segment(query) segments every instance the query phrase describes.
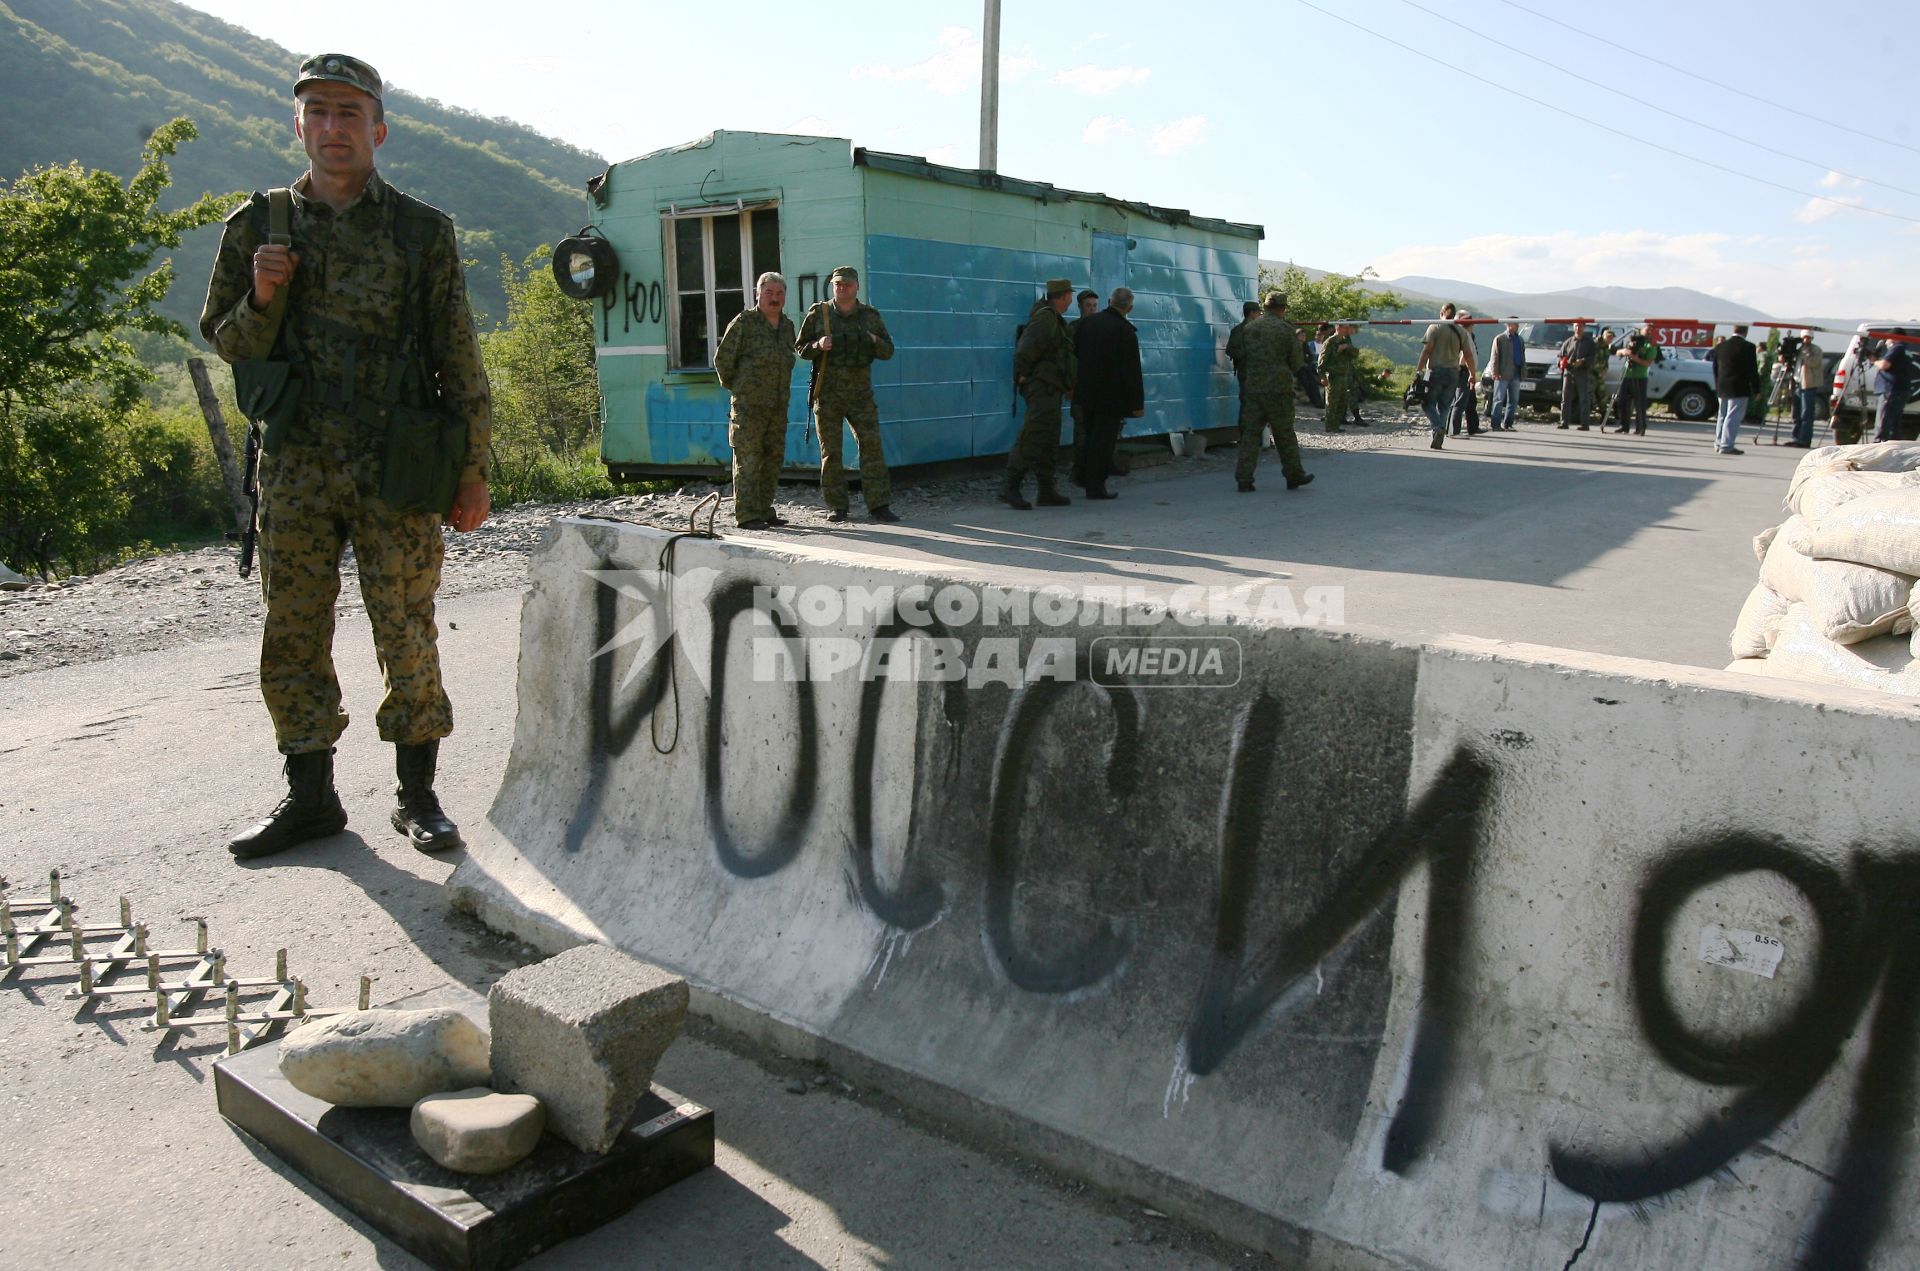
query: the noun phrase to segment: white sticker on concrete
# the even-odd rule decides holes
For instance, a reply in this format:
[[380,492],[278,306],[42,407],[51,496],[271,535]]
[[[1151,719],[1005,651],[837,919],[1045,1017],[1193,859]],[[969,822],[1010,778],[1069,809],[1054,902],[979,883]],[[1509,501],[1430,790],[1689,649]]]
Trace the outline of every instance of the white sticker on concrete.
[[1784,944],[1776,938],[1749,931],[1724,928],[1717,924],[1707,924],[1701,931],[1699,947],[1700,961],[1747,972],[1767,978],[1773,978],[1784,956]]

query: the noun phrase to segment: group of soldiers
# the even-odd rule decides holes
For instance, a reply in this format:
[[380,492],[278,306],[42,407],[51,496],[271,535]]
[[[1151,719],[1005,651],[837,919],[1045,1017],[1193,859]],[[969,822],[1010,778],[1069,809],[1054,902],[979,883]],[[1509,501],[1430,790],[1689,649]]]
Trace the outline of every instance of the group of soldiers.
[[890,474],[885,460],[871,378],[871,363],[892,358],[895,347],[880,311],[858,300],[859,274],[853,266],[841,266],[830,274],[833,299],[812,305],[797,331],[784,310],[788,284],[778,272],[762,273],[756,281],[755,306],[737,315],[725,329],[715,360],[716,374],[731,396],[729,439],[733,453],[735,516],[742,529],[763,530],[789,524],[776,511],[773,500],[784,461],[791,379],[796,355],[814,365],[808,397],[821,447],[821,490],[831,523],[847,521],[851,507],[843,461],[843,423],[852,429],[858,445],[862,496],[870,518],[891,523],[902,519],[892,510]]
[[1308,336],[1285,317],[1290,302],[1284,292],[1273,291],[1258,305],[1248,301],[1243,307],[1243,321],[1230,332],[1225,350],[1240,386],[1239,434],[1234,477],[1240,493],[1254,493],[1258,460],[1265,434],[1270,431],[1289,491],[1300,488],[1315,479],[1302,465],[1295,425],[1295,393],[1304,376],[1316,373],[1326,389],[1325,431],[1340,432],[1347,421],[1362,423],[1357,408],[1360,385],[1358,350],[1353,340],[1355,323],[1337,323],[1319,344],[1314,365],[1308,365]]

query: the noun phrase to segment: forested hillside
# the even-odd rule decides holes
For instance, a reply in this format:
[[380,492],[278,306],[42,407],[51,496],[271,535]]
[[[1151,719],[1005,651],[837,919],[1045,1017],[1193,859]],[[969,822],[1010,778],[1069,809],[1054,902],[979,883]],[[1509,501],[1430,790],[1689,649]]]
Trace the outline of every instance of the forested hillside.
[[[170,0],[0,0],[0,95],[6,126],[0,129],[0,183],[31,167],[72,161],[126,175],[137,169],[142,144],[155,127],[177,116],[191,117],[201,134],[175,160],[168,206],[182,206],[204,192],[240,191],[287,183],[305,169],[305,158],[293,133],[290,85],[304,52],[290,51]],[[468,279],[484,327],[505,315],[506,301],[498,271],[502,252],[517,262],[539,243],[556,241],[587,221],[583,182],[606,165],[603,159],[505,120],[485,118],[389,88],[385,103],[391,133],[379,156],[380,171],[402,188],[454,215],[464,255],[475,262]],[[162,310],[193,327],[217,241],[217,227],[191,235],[176,255],[176,283]]]

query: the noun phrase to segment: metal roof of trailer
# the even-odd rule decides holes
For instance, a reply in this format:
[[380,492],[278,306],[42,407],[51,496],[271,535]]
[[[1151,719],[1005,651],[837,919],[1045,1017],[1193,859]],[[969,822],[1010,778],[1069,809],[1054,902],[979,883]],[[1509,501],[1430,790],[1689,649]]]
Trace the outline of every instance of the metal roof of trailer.
[[1115,198],[1104,193],[1073,190],[1042,182],[1030,181],[990,171],[952,167],[933,163],[919,156],[876,151],[856,146],[853,152],[854,165],[950,184],[1023,195],[1046,203],[1088,202],[1105,204],[1160,223],[1191,226],[1207,231],[1258,240],[1264,237],[1264,226],[1197,216],[1186,210]]
[[[1162,224],[1188,226],[1210,232],[1255,240],[1264,238],[1264,226],[1193,215],[1190,211],[1117,198],[1098,192],[1080,191],[983,170],[959,168],[934,163],[920,156],[872,150],[852,145],[852,165],[943,183],[1029,197],[1044,203],[1100,203]],[[741,130],[718,130],[694,141],[656,150],[626,161],[630,164],[674,153],[704,148],[726,133],[740,131],[740,135],[783,136],[798,141],[844,141],[848,139],[799,134],[758,134]],[[588,182],[589,192],[600,202],[600,191],[615,165]]]

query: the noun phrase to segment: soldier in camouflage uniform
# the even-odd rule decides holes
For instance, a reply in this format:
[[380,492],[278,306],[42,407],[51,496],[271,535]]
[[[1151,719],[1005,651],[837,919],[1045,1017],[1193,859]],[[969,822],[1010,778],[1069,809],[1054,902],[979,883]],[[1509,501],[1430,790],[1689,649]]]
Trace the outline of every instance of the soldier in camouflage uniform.
[[796,352],[816,364],[813,399],[814,415],[821,451],[821,487],[831,522],[846,521],[850,505],[842,459],[843,420],[852,427],[859,448],[862,494],[870,517],[888,523],[901,519],[890,509],[890,476],[884,456],[870,374],[871,362],[891,358],[895,348],[879,311],[857,300],[859,280],[856,268],[842,266],[830,275],[835,299],[814,305],[801,325]]
[[[285,423],[269,429],[261,479],[261,576],[267,608],[260,661],[261,686],[284,761],[289,794],[266,819],[228,844],[235,857],[261,856],[343,830],[347,817],[333,786],[332,749],[348,722],[330,655],[342,549],[351,542],[386,690],[375,717],[380,738],[395,744],[399,789],[391,823],[423,852],[461,846],[460,833],[441,809],[432,789],[439,742],[454,724],[439,667],[433,606],[441,572],[443,519],[461,532],[477,528],[488,517],[489,393],[450,218],[388,186],[374,170],[374,151],[385,140],[381,79],[371,66],[345,55],[324,54],[302,64],[295,85],[296,129],[311,163],[290,192],[290,244],[269,242],[271,197],[258,195],[228,218],[199,326],[204,338],[229,363],[270,357],[295,363]],[[394,437],[419,441],[402,423],[425,420],[431,430],[425,458],[413,461]],[[418,496],[423,474],[432,493]]]
[[1355,328],[1352,323],[1338,323],[1333,335],[1322,344],[1317,368],[1326,385],[1325,429],[1329,432],[1340,432],[1340,425],[1348,417],[1358,385],[1358,350],[1353,340]]
[[1245,334],[1246,328],[1261,315],[1261,307],[1256,301],[1243,302],[1242,321],[1231,330],[1226,343],[1225,352],[1235,375],[1239,392],[1239,405],[1236,422],[1243,421],[1246,407]]
[[1294,425],[1294,393],[1304,355],[1294,327],[1284,316],[1288,301],[1284,293],[1274,292],[1266,298],[1263,315],[1248,325],[1244,332],[1246,376],[1245,405],[1241,420],[1235,472],[1239,492],[1253,492],[1263,429],[1271,428],[1289,489],[1297,489],[1313,479],[1303,468]]
[[784,460],[789,403],[797,337],[793,322],[782,312],[788,287],[780,274],[767,272],[756,281],[756,307],[736,315],[723,334],[715,360],[716,375],[731,394],[729,440],[733,455],[735,516],[741,529],[760,530],[787,524],[774,510],[773,501]]
[[1608,398],[1606,388],[1607,369],[1613,353],[1614,333],[1611,328],[1603,328],[1595,339],[1595,351],[1593,359],[1589,366],[1591,413],[1603,431],[1612,405]]
[[1026,417],[1009,455],[1000,498],[1016,509],[1027,510],[1034,506],[1023,497],[1025,474],[1031,470],[1037,474],[1038,490],[1035,502],[1042,506],[1068,506],[1072,501],[1057,491],[1055,476],[1063,400],[1070,396],[1078,375],[1073,340],[1063,316],[1071,302],[1074,289],[1069,279],[1050,279],[1045,286],[1045,298],[1035,301],[1015,351],[1014,383],[1026,400]]

